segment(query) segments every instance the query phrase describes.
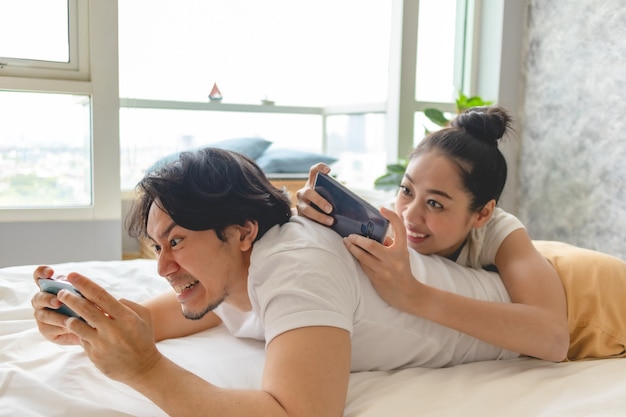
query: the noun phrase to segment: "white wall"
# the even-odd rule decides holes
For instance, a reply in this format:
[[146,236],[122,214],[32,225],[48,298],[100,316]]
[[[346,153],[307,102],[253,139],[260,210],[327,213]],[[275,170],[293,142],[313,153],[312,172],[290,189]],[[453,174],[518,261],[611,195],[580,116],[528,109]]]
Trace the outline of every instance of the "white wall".
[[118,220],[81,222],[72,221],[44,222],[17,222],[0,224],[0,267],[20,265],[57,263],[86,260],[107,260],[120,259],[121,249],[121,238],[119,232],[120,224]]
[[475,6],[480,25],[475,31],[475,35],[478,39],[475,57],[476,67],[472,90],[485,99],[494,101],[508,110],[513,118],[513,129],[515,133],[507,138],[501,143],[500,148],[507,162],[508,173],[507,180],[499,205],[504,209],[517,215],[518,205],[518,158],[521,141],[519,134],[523,117],[523,109],[521,105],[521,98],[523,94],[523,63],[528,0],[475,0]]
[[527,226],[532,237],[538,239],[559,240],[626,258],[626,131],[626,3],[622,0],[587,0],[583,7],[578,0],[530,0],[527,52],[526,63],[525,117],[520,165],[520,218]]

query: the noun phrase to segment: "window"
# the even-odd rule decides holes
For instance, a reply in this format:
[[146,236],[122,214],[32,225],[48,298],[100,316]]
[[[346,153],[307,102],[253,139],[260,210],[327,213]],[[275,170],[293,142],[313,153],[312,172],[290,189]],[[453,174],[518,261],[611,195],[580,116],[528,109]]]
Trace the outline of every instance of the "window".
[[262,1],[240,0],[199,1],[194,0],[119,0],[120,97],[129,98],[207,102],[213,84],[217,83],[225,103],[258,104],[266,98],[282,106],[323,106],[355,103],[384,102],[386,98],[389,51],[391,0],[266,0]]
[[146,170],[160,158],[173,153],[202,146],[224,139],[254,137],[272,138],[272,146],[318,151],[322,148],[322,121],[320,115],[302,114],[269,114],[250,112],[207,111],[140,108],[122,108],[120,112],[120,138],[122,189],[131,190],[143,176]]
[[[391,34],[396,27],[392,21],[392,0],[269,0],[262,2],[247,0],[223,0],[207,2],[192,0],[122,0],[111,10],[119,20],[119,54],[120,127],[119,150],[103,144],[117,133],[117,123],[96,120],[103,112],[91,104],[108,101],[107,113],[116,97],[91,101],[96,78],[90,72],[90,55],[106,67],[112,58],[101,50],[87,50],[101,38],[112,37],[106,30],[92,28],[90,40],[89,13],[93,13],[92,25],[102,21],[100,2],[71,0],[22,0],[0,2],[0,16],[9,23],[0,26],[0,90],[4,106],[16,97],[33,105],[10,108],[13,120],[63,120],[72,127],[60,143],[85,157],[81,172],[82,185],[73,185],[64,202],[51,199],[45,203],[56,206],[93,204],[94,192],[90,187],[107,181],[93,172],[92,161],[107,158],[96,165],[105,170],[119,165],[121,189],[130,189],[155,160],[170,153],[232,137],[260,136],[279,146],[332,154],[343,162],[335,168],[350,183],[365,187],[385,169],[386,142],[397,139],[385,137]],[[419,8],[419,40],[417,48],[415,111],[419,115],[419,102],[452,101],[458,69],[458,39],[444,34],[452,31],[463,0],[410,0],[403,3]],[[16,155],[18,147],[33,155],[60,150],[53,146],[60,131],[37,132],[33,123],[21,125],[23,141],[2,142],[1,146]],[[2,181],[13,176],[12,169],[27,162],[16,157],[11,162],[2,154]],[[16,189],[12,198],[0,201],[0,207],[36,204],[24,196],[18,202]],[[218,102],[210,102],[207,96],[216,82],[224,98]],[[112,126],[97,139],[87,130],[94,126]],[[116,79],[105,82],[112,95],[117,94]],[[14,139],[20,127],[12,124]],[[79,179],[75,171],[66,175]],[[111,72],[105,67],[99,74]],[[47,102],[47,112],[40,105]]]
[[383,140],[385,133],[385,113],[367,113],[352,115],[332,115],[327,117],[327,150],[330,155],[340,155],[339,160],[334,167],[334,172],[343,181],[358,189],[370,189],[375,179],[385,170],[385,144]]
[[88,63],[88,39],[87,21],[88,9],[86,1],[70,0],[22,0],[18,1],[0,1],[0,15],[2,19],[0,26],[0,57],[0,76],[12,76],[57,79],[87,79]]
[[[462,38],[458,42],[457,7],[458,0],[420,0],[419,5],[418,39],[416,73],[416,100],[424,102],[451,102],[455,97],[460,86],[457,80],[462,70],[462,61],[458,55],[460,49],[462,53]],[[459,12],[463,13],[463,8],[459,7]],[[464,27],[460,26],[461,31]]]
[[[379,171],[384,171],[384,152],[369,154],[373,149],[384,148],[384,129],[379,128],[384,113],[387,94],[391,19],[391,2],[387,0],[300,0],[269,0],[261,2],[242,0],[203,2],[192,0],[121,0],[119,5],[122,189],[131,188],[156,158],[171,152],[231,137],[260,136],[272,142],[272,146],[317,152],[332,152],[334,156],[354,160],[342,169],[350,178],[368,178],[372,176],[369,161],[374,154]],[[335,109],[327,112],[328,107],[346,108],[350,127],[356,123],[371,127],[373,118],[379,121],[373,131],[337,128],[339,114],[333,120],[331,130],[325,129],[325,114],[337,114]],[[210,102],[208,96],[215,83],[224,97],[218,102]],[[359,143],[360,152],[344,148],[346,142]],[[354,115],[354,107],[369,106],[361,115]],[[378,145],[372,147],[373,134]]]
[[[399,2],[387,0],[300,0],[270,0],[259,2],[244,0],[201,2],[194,0],[120,0],[119,6],[122,188],[129,189],[158,157],[186,147],[194,147],[228,137],[261,136],[279,145],[330,153],[342,161],[334,169],[349,185],[370,188],[374,178],[383,173],[387,159],[385,142],[392,139],[386,138],[385,115],[388,95],[391,35],[398,25],[392,22],[393,9]],[[418,122],[422,103],[451,103],[461,87],[466,0],[411,0],[403,2],[406,9],[412,9],[418,16],[415,73],[415,99],[409,105],[415,109],[415,119],[401,121],[411,126],[411,144],[423,137],[422,122]],[[211,102],[208,97],[214,84],[220,89],[222,100]]]
[[[3,34],[0,46],[0,99],[3,135],[0,141],[0,222],[20,221],[108,219],[119,217],[119,202],[114,201],[119,185],[118,96],[117,90],[116,37],[117,7],[115,3],[71,0],[0,1]],[[90,20],[90,12],[98,18]],[[41,23],[37,16],[45,16]],[[116,187],[111,191],[109,183]],[[91,62],[92,55],[98,58]]]
[[89,96],[79,95],[31,93],[0,91],[0,113],[3,119],[2,126],[2,141],[0,145],[0,208],[71,207],[90,206],[92,203],[90,105]]
[[[43,1],[22,0],[0,2],[0,14],[3,18],[0,28],[0,38],[12,41],[0,43],[0,56],[15,59],[60,62],[69,62],[69,43],[68,6],[66,0],[49,0]],[[32,13],[35,9],[38,13]]]
[[[83,207],[92,206],[92,180],[91,102],[89,94],[79,92],[87,90],[84,85],[76,88],[57,80],[81,80],[85,78],[88,37],[85,31],[87,2],[80,4],[75,0],[22,0],[0,2],[0,14],[2,21],[0,28],[0,95],[0,113],[2,117],[3,140],[0,144],[0,209]],[[83,48],[79,51],[78,35],[83,35],[80,43]],[[78,53],[83,52],[82,62]]]

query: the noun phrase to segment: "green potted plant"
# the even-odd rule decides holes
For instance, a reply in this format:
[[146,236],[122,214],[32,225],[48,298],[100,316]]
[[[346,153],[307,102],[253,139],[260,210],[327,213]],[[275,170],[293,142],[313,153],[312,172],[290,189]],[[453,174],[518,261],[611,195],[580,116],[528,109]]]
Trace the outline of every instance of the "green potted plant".
[[[456,112],[453,116],[449,117],[441,110],[434,108],[428,108],[424,110],[425,116],[432,122],[440,127],[444,127],[448,126],[452,119],[462,112],[470,108],[488,106],[492,104],[492,101],[486,101],[478,96],[468,97],[461,93],[460,92],[458,97],[455,101],[456,107]],[[427,134],[430,132],[425,128]]]
[[385,174],[375,179],[374,186],[375,189],[387,191],[394,190],[398,188],[402,180],[405,171],[408,164],[408,160],[404,159],[399,159],[396,163],[387,165]]
[[[424,110],[425,116],[434,124],[441,127],[445,127],[449,125],[453,118],[460,113],[470,108],[477,107],[488,106],[492,104],[492,101],[484,101],[481,97],[477,96],[468,97],[461,93],[459,95],[455,101],[456,109],[456,114],[449,116],[440,109],[432,108],[428,108]],[[386,173],[376,179],[373,188],[386,191],[398,189],[409,161],[405,159],[400,159],[395,163],[387,165],[387,169]],[[426,135],[431,132],[424,126]]]

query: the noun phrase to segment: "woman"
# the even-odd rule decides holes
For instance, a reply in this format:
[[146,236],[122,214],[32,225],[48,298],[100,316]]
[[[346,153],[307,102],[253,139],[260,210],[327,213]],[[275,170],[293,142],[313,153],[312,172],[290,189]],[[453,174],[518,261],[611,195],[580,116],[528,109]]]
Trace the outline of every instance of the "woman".
[[[582,320],[590,315],[571,312],[564,293],[577,287],[570,282],[562,283],[556,269],[534,246],[522,223],[512,215],[496,207],[506,181],[507,169],[505,160],[497,145],[510,127],[510,116],[500,107],[471,109],[459,115],[450,126],[427,136],[412,153],[395,204],[395,213],[385,209],[380,210],[391,222],[395,235],[385,246],[364,237],[353,235],[345,239],[347,247],[363,266],[380,296],[394,307],[466,333],[495,345],[530,356],[553,361],[585,357],[612,356],[623,352],[623,337],[615,350],[598,352],[570,345],[570,330],[573,326],[580,329],[580,323],[568,323],[568,316]],[[497,270],[513,301],[509,304],[484,302],[463,297],[427,286],[414,279],[408,266],[408,247],[421,253],[443,256],[469,267]],[[332,207],[310,187],[316,170],[328,172],[328,166],[319,164],[311,169],[308,184],[298,192],[298,213],[324,224],[332,223],[332,218],[310,207],[311,202],[331,213]],[[622,294],[625,288],[623,279],[617,283]],[[626,271],[622,261],[616,260],[619,270]]]

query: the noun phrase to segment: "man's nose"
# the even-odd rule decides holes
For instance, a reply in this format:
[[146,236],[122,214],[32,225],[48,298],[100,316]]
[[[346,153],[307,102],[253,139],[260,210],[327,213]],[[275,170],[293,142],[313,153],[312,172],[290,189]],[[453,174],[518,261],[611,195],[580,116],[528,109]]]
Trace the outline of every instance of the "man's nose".
[[169,276],[175,269],[176,265],[169,250],[161,250],[157,256],[157,266],[158,274],[163,277]]

